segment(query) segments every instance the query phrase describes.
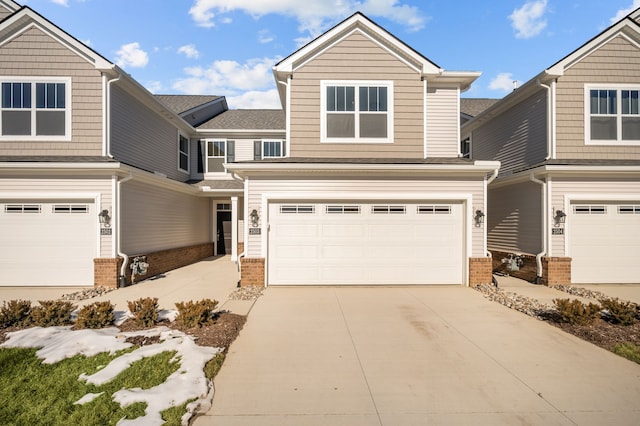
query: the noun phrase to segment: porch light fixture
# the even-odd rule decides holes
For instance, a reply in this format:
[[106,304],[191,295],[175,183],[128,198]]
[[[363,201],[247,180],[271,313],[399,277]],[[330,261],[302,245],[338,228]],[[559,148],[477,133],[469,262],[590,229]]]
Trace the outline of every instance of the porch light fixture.
[[561,210],[556,210],[554,218],[554,222],[556,227],[558,227],[565,223],[566,218],[566,214]]
[[479,209],[475,211],[474,221],[476,227],[481,227],[484,222],[485,216],[485,214]]
[[107,209],[103,209],[98,215],[99,221],[100,224],[105,227],[110,227],[111,217],[108,210]]
[[258,213],[256,209],[253,209],[250,214],[250,216],[251,226],[255,228],[259,226],[259,222],[260,218]]

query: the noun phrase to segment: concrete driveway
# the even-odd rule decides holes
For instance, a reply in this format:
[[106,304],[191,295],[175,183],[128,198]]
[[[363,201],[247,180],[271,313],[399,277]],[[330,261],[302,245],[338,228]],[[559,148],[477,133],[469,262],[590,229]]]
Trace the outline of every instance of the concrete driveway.
[[239,337],[233,344],[221,371],[215,380],[216,392],[210,412],[196,419],[195,425],[411,425],[437,424],[456,425],[567,425],[640,425],[640,366],[567,334],[549,325],[485,299],[475,290],[458,286],[432,287],[354,287],[268,288],[254,306]]

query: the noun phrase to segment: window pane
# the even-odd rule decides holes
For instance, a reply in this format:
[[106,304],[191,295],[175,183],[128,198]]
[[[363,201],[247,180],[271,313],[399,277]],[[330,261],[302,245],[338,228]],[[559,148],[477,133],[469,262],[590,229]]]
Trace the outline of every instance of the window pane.
[[10,108],[12,103],[11,100],[12,98],[11,93],[11,83],[2,83],[2,108]]
[[225,142],[223,141],[210,141],[209,143],[208,141],[207,155],[210,157],[225,157]]
[[345,111],[346,104],[345,87],[337,87],[336,90],[336,99],[337,97],[336,106],[336,111]]
[[353,87],[346,87],[346,111],[355,111],[355,88]]
[[379,87],[378,90],[379,99],[378,100],[378,111],[382,111],[386,112],[387,110],[387,87]]
[[37,111],[36,116],[36,135],[57,136],[64,136],[66,127],[65,122],[65,111]]
[[188,170],[188,156],[180,153],[179,164],[180,169],[184,170]]
[[56,86],[56,103],[55,107],[58,108],[65,108],[66,101],[65,84],[63,83],[57,83]]
[[376,87],[370,87],[369,90],[369,100],[368,111],[379,111],[378,106],[378,88]]
[[36,86],[36,108],[45,108],[46,104],[46,99],[47,95],[46,91],[46,87],[44,83],[37,83]]
[[224,160],[225,162],[224,158],[217,158],[213,157],[215,158],[209,158],[207,161],[207,171],[210,172],[223,172],[225,171],[223,166]]
[[359,90],[359,110],[362,111],[370,111],[368,110],[369,102],[369,92],[368,87],[360,87]]
[[2,135],[31,135],[31,111],[4,111],[2,117]]
[[55,108],[56,104],[56,85],[54,84],[46,84],[47,94],[46,108]]
[[590,90],[590,110],[591,114],[597,114],[599,110],[598,105],[599,107],[599,91],[597,90]]
[[616,121],[616,117],[591,117],[591,140],[617,140]]
[[634,115],[638,114],[638,90],[622,90],[622,114],[629,115],[633,114]]
[[334,86],[331,86],[327,87],[327,111],[336,111],[336,87]]
[[263,153],[263,157],[281,157],[281,143],[277,141],[265,141],[264,144]]
[[348,137],[352,138],[355,137],[355,116],[352,114],[327,114],[327,137]]
[[183,136],[180,136],[179,139],[179,148],[180,152],[188,154],[189,150],[189,148],[188,139]]
[[640,140],[640,117],[622,117],[622,140]]
[[387,114],[360,114],[360,137],[367,138],[387,138]]

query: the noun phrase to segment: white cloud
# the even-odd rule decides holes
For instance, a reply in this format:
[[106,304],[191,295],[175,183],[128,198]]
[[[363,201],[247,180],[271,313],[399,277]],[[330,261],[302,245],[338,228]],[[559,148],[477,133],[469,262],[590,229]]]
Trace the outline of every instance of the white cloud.
[[163,86],[162,82],[158,81],[149,81],[145,83],[144,82],[144,87],[151,92],[151,93],[156,94],[160,93],[163,90]]
[[116,62],[118,66],[125,68],[129,66],[135,68],[139,68],[144,67],[148,64],[149,60],[148,54],[140,48],[140,44],[137,42],[122,45],[116,54]]
[[224,14],[233,11],[241,11],[255,17],[273,13],[294,17],[299,23],[299,31],[315,37],[322,33],[337,21],[359,10],[371,17],[384,17],[406,26],[408,30],[417,31],[424,27],[426,19],[417,7],[404,4],[399,4],[399,0],[317,0],[311,1],[289,0],[193,0],[194,2],[189,12],[193,19],[199,26],[208,27],[214,27],[217,19],[225,19]]
[[178,53],[184,53],[187,58],[194,59],[198,59],[200,55],[198,50],[197,49],[194,44],[188,44],[190,45],[185,45],[178,48]]
[[512,22],[512,26],[516,32],[516,38],[523,38],[525,39],[533,37],[541,33],[547,25],[547,20],[543,18],[547,10],[548,0],[537,0],[533,1],[529,1],[520,8],[513,11],[509,18]]
[[280,58],[258,58],[250,60],[243,64],[232,60],[219,60],[214,62],[208,67],[189,67],[184,69],[185,77],[177,80],[173,85],[173,89],[181,93],[190,94],[205,94],[224,95],[229,99],[236,99],[239,105],[234,105],[234,108],[247,107],[251,106],[264,108],[269,107],[280,107],[280,104],[274,105],[278,98],[275,94],[272,67]]
[[264,30],[260,30],[258,33],[258,39],[259,43],[264,44],[266,44],[272,42],[275,38],[275,37],[269,30],[265,29]]
[[276,89],[272,89],[264,91],[249,91],[237,96],[226,96],[229,107],[233,109],[281,109],[282,107],[279,96]]
[[68,1],[69,0],[50,0],[53,2],[51,3],[57,4],[62,6],[67,7],[69,6]]
[[493,90],[500,91],[507,93],[514,90],[514,82],[517,87],[522,86],[522,81],[513,79],[512,73],[500,73],[493,79],[492,79],[489,85],[489,89]]
[[632,5],[627,8],[622,9],[618,10],[615,16],[610,19],[611,24],[613,24],[617,22],[635,10],[640,7],[640,0],[633,0],[633,1]]

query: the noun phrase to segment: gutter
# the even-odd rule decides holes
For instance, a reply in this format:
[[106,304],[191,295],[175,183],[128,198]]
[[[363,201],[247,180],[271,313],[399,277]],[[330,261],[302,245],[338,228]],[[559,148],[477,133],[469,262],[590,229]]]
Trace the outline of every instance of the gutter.
[[542,227],[543,247],[541,252],[536,255],[536,262],[537,268],[536,275],[536,283],[539,283],[542,278],[542,257],[546,255],[548,251],[548,242],[547,231],[548,225],[547,202],[547,183],[543,181],[536,178],[532,172],[529,176],[530,181],[541,185],[543,193],[542,212]]
[[118,287],[124,287],[126,283],[125,272],[126,274],[126,268],[128,264],[129,256],[121,251],[121,238],[122,234],[121,223],[121,185],[134,178],[133,171],[130,171],[128,176],[122,179],[119,179],[116,184],[116,223],[117,232],[116,241],[116,254],[124,259],[120,271],[120,275],[118,281]]

